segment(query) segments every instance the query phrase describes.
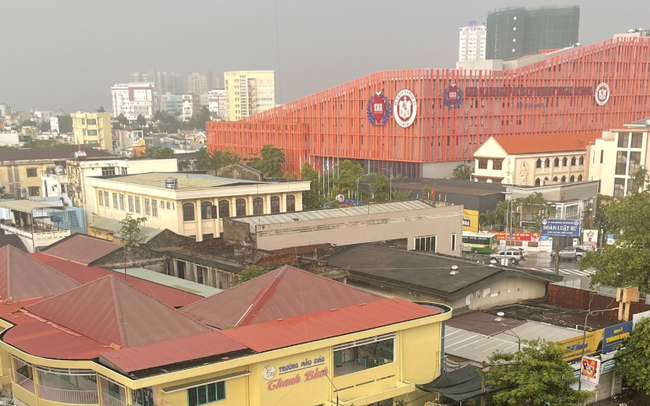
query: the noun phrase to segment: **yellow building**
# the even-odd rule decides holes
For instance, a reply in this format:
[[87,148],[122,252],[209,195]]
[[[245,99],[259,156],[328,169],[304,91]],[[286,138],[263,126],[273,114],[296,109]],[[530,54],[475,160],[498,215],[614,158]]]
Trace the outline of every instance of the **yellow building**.
[[[155,299],[117,276],[108,275],[82,285],[26,256],[12,253],[15,262],[34,261],[29,276],[40,271],[46,284],[32,285],[17,301],[0,303],[0,323],[4,330],[0,343],[1,381],[14,398],[17,405],[59,406],[69,404],[116,406],[196,406],[208,404],[247,406],[361,405],[390,404],[399,399],[424,403],[431,397],[414,386],[430,382],[440,374],[443,322],[451,317],[451,309],[441,305],[419,305],[403,299],[387,298],[287,266],[268,273],[251,281],[176,309],[159,297]],[[26,277],[11,279],[12,288],[28,286]],[[59,258],[56,269],[63,269]]]
[[109,151],[113,151],[112,138],[112,134],[111,117],[109,113],[100,113],[78,112],[71,114],[74,139],[76,144],[81,145],[87,145],[96,148]]
[[211,175],[186,173],[147,173],[141,174],[96,178],[90,177],[86,178],[85,196],[87,218],[89,225],[92,221],[92,214],[112,219],[123,220],[127,213],[146,218],[144,225],[155,228],[168,229],[180,235],[194,237],[198,241],[211,238],[218,238],[223,230],[223,218],[302,211],[302,193],[310,188],[310,181],[254,181],[216,177]]
[[232,71],[224,72],[225,96],[225,108],[224,119],[227,121],[236,121],[276,107],[275,103],[274,80],[275,73],[272,69],[265,71]]
[[[0,181],[5,188],[5,192],[17,198],[43,197],[47,196],[42,189],[42,179],[41,175],[49,170],[54,171],[56,166],[65,167],[66,160],[75,158],[75,153],[79,148],[75,146],[67,147],[6,150],[0,151]],[[102,157],[111,156],[107,153],[90,148],[85,149],[87,157]]]

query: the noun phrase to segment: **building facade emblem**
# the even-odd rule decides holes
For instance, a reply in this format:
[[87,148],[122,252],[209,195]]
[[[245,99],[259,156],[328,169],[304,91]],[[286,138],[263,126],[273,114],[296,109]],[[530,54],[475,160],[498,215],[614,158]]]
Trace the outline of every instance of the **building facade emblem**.
[[263,368],[262,372],[263,378],[266,380],[272,380],[276,375],[276,368],[272,365],[267,365]]
[[596,87],[595,94],[595,100],[597,105],[602,106],[606,105],[608,103],[610,96],[610,89],[607,83],[603,82]]
[[390,118],[391,110],[390,102],[387,97],[383,96],[383,90],[378,92],[368,100],[367,107],[366,111],[369,122],[374,126],[384,126],[388,122]]
[[412,125],[415,120],[417,109],[417,101],[413,93],[409,89],[404,89],[397,93],[394,102],[393,109],[393,113],[396,122],[401,128],[406,128]]
[[449,87],[445,88],[443,94],[443,101],[444,105],[451,108],[451,107],[455,108],[460,107],[463,99],[463,90],[456,85],[455,83],[451,83]]

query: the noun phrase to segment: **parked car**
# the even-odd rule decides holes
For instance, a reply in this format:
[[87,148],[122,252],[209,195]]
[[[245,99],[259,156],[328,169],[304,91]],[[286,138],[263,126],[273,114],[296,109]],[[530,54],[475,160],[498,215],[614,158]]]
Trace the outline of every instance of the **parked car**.
[[508,247],[505,249],[510,250],[519,250],[521,254],[522,259],[525,259],[527,256],[527,251],[522,247]]
[[581,244],[574,246],[578,248],[579,248],[586,252],[593,251],[597,251],[597,247],[594,245],[590,245]]
[[[580,260],[586,255],[586,251],[579,247],[575,246],[573,247],[567,247],[559,251],[559,260]],[[555,261],[555,256],[556,252],[554,250],[551,254],[551,259]]]
[[521,251],[517,249],[508,249],[499,251],[490,255],[490,259],[494,259],[498,261],[503,258],[507,258],[511,264],[515,264],[524,258],[523,257]]

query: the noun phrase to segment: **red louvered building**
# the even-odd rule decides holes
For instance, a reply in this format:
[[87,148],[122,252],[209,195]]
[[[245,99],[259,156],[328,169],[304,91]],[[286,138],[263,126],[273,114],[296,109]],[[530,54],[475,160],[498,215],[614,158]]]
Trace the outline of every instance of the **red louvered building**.
[[[271,144],[284,149],[287,159],[286,171],[298,173],[302,163],[309,162],[318,170],[328,169],[340,159],[352,159],[363,163],[367,172],[389,172],[410,177],[448,175],[459,162],[473,160],[473,153],[491,136],[601,131],[635,121],[650,114],[650,37],[638,33],[619,36],[590,46],[579,46],[543,52],[505,61],[501,69],[421,69],[378,72],[300,99],[236,122],[210,122],[207,127],[209,150],[221,150],[228,146],[245,158],[257,152],[263,145]],[[539,142],[544,143],[544,136],[540,135]]]

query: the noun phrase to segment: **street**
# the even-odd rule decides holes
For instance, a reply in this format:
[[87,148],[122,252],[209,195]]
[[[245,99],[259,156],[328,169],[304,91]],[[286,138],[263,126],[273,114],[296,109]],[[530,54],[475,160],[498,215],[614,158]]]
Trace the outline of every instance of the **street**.
[[[544,272],[555,273],[555,263],[551,260],[549,252],[534,252],[529,251],[527,257],[516,265],[517,267],[538,270]],[[579,265],[579,261],[569,260],[560,261],[559,274],[564,276],[565,280],[571,280],[586,277],[590,277],[594,270],[589,270],[581,271]],[[473,260],[488,263],[489,259],[488,255],[478,254],[465,254],[465,258]]]

